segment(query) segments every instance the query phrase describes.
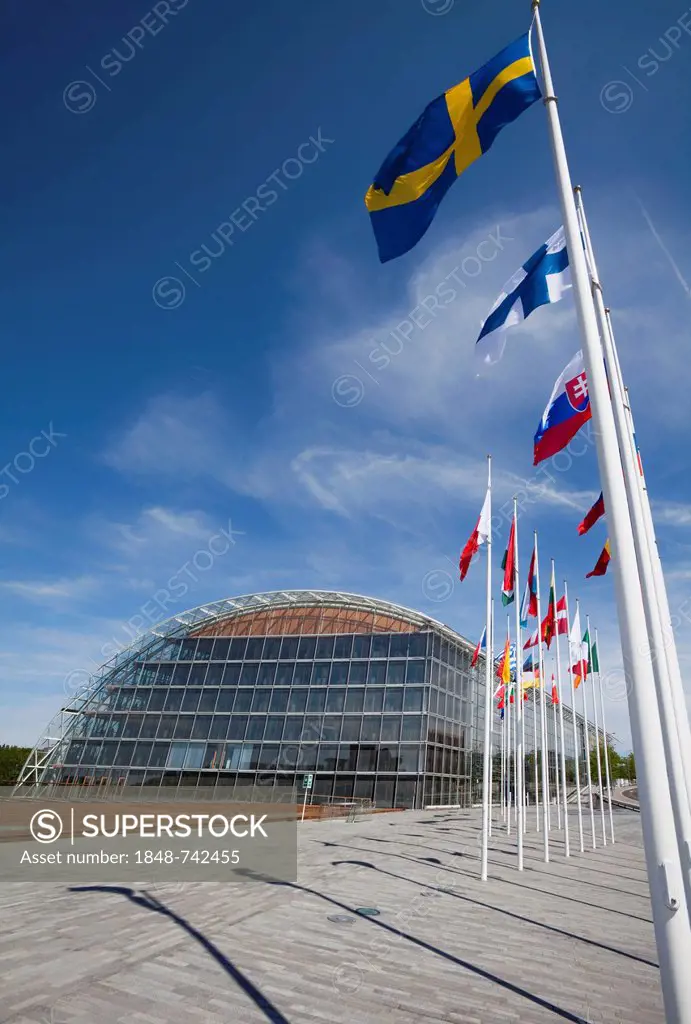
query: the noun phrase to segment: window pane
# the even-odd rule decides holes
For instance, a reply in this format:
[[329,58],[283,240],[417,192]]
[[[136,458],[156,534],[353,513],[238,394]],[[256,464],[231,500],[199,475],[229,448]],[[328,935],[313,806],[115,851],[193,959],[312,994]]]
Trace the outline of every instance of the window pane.
[[[404,710],[409,711],[421,712],[423,709],[423,691],[422,687],[407,687],[404,691]],[[457,697],[454,702],[459,703]]]
[[352,636],[348,635],[344,636],[335,636],[334,652],[333,657],[337,659],[350,659],[351,655],[352,641]]
[[364,704],[364,696],[365,690],[362,688],[349,688],[347,692],[345,710],[347,712],[362,712]]
[[377,715],[365,715],[363,718],[361,738],[364,741],[379,740],[381,724],[381,717]]
[[341,716],[327,715],[323,721],[321,735],[322,741],[336,741],[339,739],[341,726]]
[[308,712],[315,713],[323,712],[325,705],[327,691],[324,689],[312,689],[309,693],[309,697],[307,707]]
[[159,719],[158,716],[152,715],[145,715],[140,734],[141,739],[145,737],[151,738],[155,737]]
[[255,689],[251,709],[254,712],[265,712],[268,710],[271,693],[271,689]]
[[341,741],[355,742],[359,741],[362,721],[361,717],[357,716],[346,717],[343,719],[341,735]]
[[293,679],[293,685],[308,685],[310,681],[312,673],[312,663],[296,663]]
[[188,743],[172,743],[170,749],[166,766],[170,768],[175,768],[182,769],[187,751]]
[[184,691],[181,689],[177,689],[171,688],[167,694],[164,709],[166,711],[178,711],[180,708]]
[[223,766],[224,758],[225,745],[214,743],[207,745],[202,765],[203,768],[209,769],[220,768]]
[[386,680],[387,668],[387,664],[383,661],[369,663],[368,682],[371,685],[384,685]]
[[259,666],[257,662],[246,662],[242,667],[239,686],[252,686],[256,685]]
[[280,741],[282,738],[285,719],[281,716],[269,716],[267,719],[267,723],[264,738],[268,741]]
[[151,767],[163,767],[165,766],[169,750],[169,745],[165,743],[154,743],[149,765]]
[[319,755],[317,765],[317,770],[328,771],[335,771],[338,758],[338,744],[328,744],[322,743],[319,750]]
[[317,639],[316,658],[321,659],[333,659],[334,637],[332,636],[322,636]]
[[195,655],[195,660],[200,661],[207,661],[210,659],[213,646],[213,639],[203,638],[198,640],[197,649]]
[[322,729],[322,717],[318,715],[305,716],[304,723],[304,727],[302,733],[302,738],[303,742],[318,742],[321,737]]
[[236,691],[231,689],[227,690],[224,689],[220,691],[216,707],[216,712],[232,712],[234,700],[236,695]]
[[388,665],[387,680],[388,684],[401,685],[405,682],[405,661],[390,661]]
[[377,634],[372,637],[371,658],[384,658],[388,657],[389,645],[389,638],[388,634]]
[[230,724],[228,732],[228,738],[231,740],[240,740],[244,739],[248,718],[244,715],[237,715],[233,714],[230,719]]
[[385,711],[401,711],[403,703],[403,688],[387,688],[385,694]]
[[300,713],[305,711],[308,693],[307,689],[293,689],[290,694],[290,698],[289,702],[288,711],[294,713]]
[[190,715],[181,715],[178,719],[175,729],[175,739],[187,739],[191,737],[194,716]]
[[357,768],[358,772],[374,772],[376,769],[376,764],[378,748],[374,746],[360,746],[358,756],[358,761]]
[[249,690],[237,690],[235,696],[235,701],[233,709],[236,713],[249,711],[252,701],[253,695],[253,691]]
[[184,764],[184,769],[198,769],[202,767],[203,758],[205,747],[201,744],[190,744],[187,751]]
[[145,743],[139,742],[136,747],[132,761],[132,766],[143,767],[147,767],[153,744],[149,742]]
[[384,688],[374,688],[368,687],[365,694],[365,701],[364,710],[367,712],[381,712],[383,707],[384,695]]
[[313,637],[301,637],[298,644],[297,658],[303,660],[310,660],[314,659],[316,647],[316,637],[312,636]]
[[399,764],[399,749],[397,745],[388,746],[382,745],[379,751],[378,771],[394,772],[398,770]]
[[212,716],[207,715],[196,716],[192,730],[191,739],[204,740],[208,738],[212,720]]
[[353,647],[352,656],[354,659],[361,658],[368,658],[370,655],[371,641],[371,637],[367,635],[356,635],[353,639]]
[[399,716],[387,716],[385,715],[382,720],[382,733],[381,735],[382,741],[398,741],[400,737],[401,721]]
[[302,717],[288,717],[285,724],[283,736],[283,741],[292,741],[299,740],[302,730]]
[[230,663],[226,665],[224,669],[223,676],[222,685],[226,687],[237,686],[239,682],[241,667],[239,664]]
[[294,660],[297,653],[298,641],[298,637],[284,637],[282,641],[281,652],[281,658],[288,660]]
[[173,738],[175,726],[177,720],[176,716],[162,716],[159,721],[158,736],[160,738]]
[[261,658],[263,645],[263,637],[250,637],[247,642],[245,657],[246,660],[257,660]]
[[424,668],[425,664],[424,660],[419,660],[415,661],[407,661],[406,681],[410,684],[422,684],[424,681]]
[[229,659],[235,661],[243,660],[244,659],[247,643],[247,639],[243,637],[235,637],[231,639],[230,648]]
[[312,678],[312,685],[324,686],[328,684],[330,671],[330,663],[315,663]]
[[258,675],[258,685],[273,686],[276,673],[276,662],[261,663]]
[[422,720],[419,716],[409,715],[403,715],[402,728],[401,740],[419,740],[421,734]]
[[211,656],[214,661],[227,661],[230,644],[230,640],[226,638],[221,639],[216,639],[213,644],[212,654]]
[[248,740],[260,740],[263,738],[266,721],[266,715],[251,715],[249,721],[245,737]]
[[345,696],[346,692],[344,688],[333,688],[327,691],[326,710],[327,712],[338,713],[342,712],[345,704]]
[[210,663],[207,668],[207,672],[204,681],[204,686],[219,686],[221,683],[224,667],[221,663]]
[[183,695],[181,705],[181,711],[196,713],[202,691],[200,689],[187,689]]
[[348,678],[348,662],[334,662],[331,668],[330,685],[345,685]]
[[367,678],[367,669],[368,663],[363,661],[364,662],[352,662],[350,666],[349,681],[351,685],[360,684],[364,685]]
[[427,652],[427,634],[422,633],[420,634],[413,634],[409,637],[408,652],[409,657],[425,657]]
[[287,710],[289,698],[289,691],[286,689],[276,689],[271,691],[270,712],[286,712]]
[[178,686],[182,686],[186,685],[191,666],[188,664],[179,664],[175,666],[172,679],[172,685]]
[[399,771],[406,772],[412,772],[417,773],[419,769],[419,758],[420,748],[416,745],[401,745],[400,750]]
[[203,690],[198,710],[201,712],[210,712],[214,710],[219,693],[219,689],[212,689],[208,688]]
[[392,634],[390,640],[390,645],[389,654],[391,658],[405,658],[407,653],[409,636],[406,634]]
[[263,658],[266,660],[276,660],[279,655],[281,642],[279,637],[269,637],[265,639]]

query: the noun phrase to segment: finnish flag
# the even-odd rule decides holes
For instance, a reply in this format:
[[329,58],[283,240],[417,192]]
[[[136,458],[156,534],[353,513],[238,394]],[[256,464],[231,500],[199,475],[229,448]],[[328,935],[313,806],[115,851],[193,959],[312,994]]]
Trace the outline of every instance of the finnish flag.
[[500,361],[504,351],[506,329],[521,322],[540,306],[559,301],[571,284],[569,264],[564,228],[560,227],[530,258],[505,285],[503,291],[482,326],[476,345],[476,353],[486,365]]

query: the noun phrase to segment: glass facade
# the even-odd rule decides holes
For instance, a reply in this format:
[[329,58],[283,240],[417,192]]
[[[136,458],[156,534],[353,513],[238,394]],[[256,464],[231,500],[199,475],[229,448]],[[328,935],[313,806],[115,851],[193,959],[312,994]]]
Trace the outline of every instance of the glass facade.
[[[481,772],[483,664],[470,670],[471,644],[430,620],[406,611],[406,617],[380,613],[332,615],[307,603],[302,610],[292,605],[289,618],[236,614],[192,635],[164,638],[111,669],[75,713],[41,781],[67,785],[156,787],[222,787],[225,798],[251,790],[270,800],[301,800],[304,775],[313,774],[312,802],[370,800],[378,807],[419,807],[432,804],[469,804],[478,800]],[[532,720],[526,708],[526,751],[530,750]],[[278,626],[292,630],[288,635],[270,631]]]

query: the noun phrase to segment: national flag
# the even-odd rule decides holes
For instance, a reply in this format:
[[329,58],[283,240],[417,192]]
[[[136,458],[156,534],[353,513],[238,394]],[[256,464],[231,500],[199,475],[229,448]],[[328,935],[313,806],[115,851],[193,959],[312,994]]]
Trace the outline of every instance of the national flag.
[[523,647],[524,650],[526,650],[537,645],[539,641],[539,630],[536,628],[533,632],[528,638]]
[[552,639],[556,635],[557,623],[556,601],[555,590],[554,570],[552,570],[547,613],[541,625],[541,637],[549,649]]
[[535,548],[533,548],[524,595],[521,606],[520,617],[520,624],[523,628],[527,628],[529,617],[537,617],[537,589],[536,566],[536,555]]
[[506,687],[511,681],[511,661],[510,642],[508,638],[506,639],[503,655],[501,656],[497,671],[497,676]]
[[591,409],[582,352],[579,350],[558,378],[546,407],[534,438],[534,466],[553,456],[566,447],[584,423],[591,419]]
[[552,676],[552,685],[551,700],[553,705],[559,704],[559,698],[556,684],[554,680],[554,676]]
[[[531,651],[527,656],[524,661],[522,668],[522,684],[525,689],[540,686],[539,663],[535,657],[535,652]],[[526,677],[525,672],[531,673]]]
[[566,603],[566,596],[564,595],[559,600],[556,605],[557,615],[557,635],[567,635],[569,631],[568,619]]
[[605,515],[605,511],[603,494],[601,492],[599,497],[587,513],[583,520],[578,526],[578,534],[582,536],[588,532],[591,528],[601,517]]
[[595,566],[590,572],[586,574],[586,579],[596,576],[604,576],[607,570],[611,557],[610,542],[608,538],[598,558]]
[[403,254],[415,246],[428,229],[444,196],[455,181],[475,160],[488,151],[502,128],[513,121],[541,96],[531,52],[529,32],[504,49],[481,68],[431,102],[385,159],[366,194],[365,199],[377,243],[380,261],[385,262]]
[[591,643],[588,630],[586,630],[582,641],[584,649],[588,652],[587,669],[588,673],[599,672],[599,661],[597,651],[597,647],[595,642]]
[[480,545],[486,543],[489,538],[491,529],[490,518],[490,491],[488,488],[482,510],[474,530],[461,553],[459,564],[460,580],[463,581],[468,571],[472,559],[478,550]]
[[483,631],[482,635],[475,649],[471,662],[471,668],[475,667],[477,663],[479,658],[480,652],[486,650],[486,626]]
[[505,333],[506,329],[523,321],[536,309],[543,305],[559,301],[571,285],[568,254],[566,244],[564,228],[560,227],[505,284],[503,290],[483,324],[476,345],[476,352],[486,364],[496,363],[501,359],[505,346]]
[[588,667],[587,657],[584,659],[582,645],[581,634],[580,611],[577,609],[569,635],[569,649],[571,666],[570,670],[574,680],[574,687],[576,688],[580,685],[581,681],[587,677]]
[[506,606],[513,602],[515,597],[514,589],[515,575],[515,517],[512,522],[506,550],[503,557],[501,567],[504,571],[504,578],[502,588],[502,604]]

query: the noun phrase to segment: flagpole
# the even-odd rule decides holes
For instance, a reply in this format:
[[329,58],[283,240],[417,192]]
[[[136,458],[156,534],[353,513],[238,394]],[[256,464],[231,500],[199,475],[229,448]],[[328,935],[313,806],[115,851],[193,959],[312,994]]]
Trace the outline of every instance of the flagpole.
[[[537,724],[538,720],[537,699],[537,688],[533,684],[533,743],[534,765],[535,802],[536,810],[536,831],[540,832],[540,810],[539,787],[539,773],[537,757],[538,749],[538,741]],[[538,621],[538,632],[540,628],[540,624]]]
[[598,778],[600,813],[604,846],[608,845],[607,844],[602,771],[597,708],[597,699],[595,689],[595,685],[593,659],[592,655],[593,647],[589,616],[586,616],[586,620],[588,640],[588,661],[592,683],[594,712],[594,720],[596,739],[596,759]]
[[647,627],[648,649],[652,654],[652,664],[666,756],[671,799],[688,909],[691,913],[691,761],[691,741],[683,691],[675,703],[672,666],[676,650],[673,635],[665,642],[661,614],[664,604],[661,591],[666,589],[654,570],[653,544],[651,540],[652,518],[646,521],[641,485],[641,475],[637,468],[633,437],[625,411],[623,381],[615,345],[611,319],[606,312],[583,204],[582,191],[578,186],[575,191],[577,209],[587,254],[597,318],[603,341],[608,377],[610,381],[617,436],[624,465],[624,472]]
[[514,495],[513,503],[514,507],[514,598],[516,617],[516,695],[515,699],[517,703],[516,724],[517,739],[516,748],[516,795],[517,817],[517,848],[518,870],[522,871],[524,867],[524,857],[523,844],[525,809],[524,800],[524,759],[523,692],[521,642],[519,569],[517,519],[517,499]]
[[[512,721],[510,693],[510,678],[508,684],[504,682],[505,691],[504,692],[505,716],[507,724],[507,756],[506,760],[507,766],[507,836],[511,835],[512,788],[512,763],[513,759],[512,744],[512,735],[511,733]],[[507,613],[507,632],[505,650],[505,658],[508,654],[510,660],[510,616]],[[507,669],[503,666],[503,673]],[[510,673],[510,661],[509,662],[509,675]]]
[[584,839],[580,779],[578,728],[576,714],[576,703],[573,668],[571,664],[570,631],[571,627],[569,614],[568,597],[568,589],[566,581],[564,581],[564,590],[567,619],[567,624],[569,628],[568,639],[569,669],[571,696],[571,706],[573,733],[575,774],[576,778],[577,800],[580,847],[581,854],[584,852]]
[[609,816],[611,841],[613,845],[615,843],[611,793],[611,782],[605,714],[601,673],[599,666],[600,652],[597,629],[595,631],[595,642],[598,653],[598,669],[597,674],[599,697],[602,721],[605,755],[605,767]]
[[[593,850],[597,848],[596,839],[594,812],[592,796],[592,785],[590,755],[590,747],[589,724],[587,708],[586,685],[589,673],[586,665],[585,674],[581,681],[585,739],[585,755],[586,775],[588,791],[589,811],[591,821],[592,839]],[[583,656],[582,639],[579,645],[579,663],[582,664]],[[576,603],[576,613],[578,616],[579,608],[579,602],[577,598]],[[588,665],[590,661],[590,644],[588,644]]]
[[582,337],[595,440],[611,539],[619,621],[633,742],[640,784],[642,825],[663,992],[668,1024],[688,1021],[691,1002],[691,934],[668,780],[660,716],[655,695],[652,665],[647,652],[640,650],[640,639],[647,631],[623,477],[592,297],[557,106],[539,12],[540,0],[532,0],[544,85],[545,103],[565,230],[575,304]]
[[555,750],[555,766],[554,770],[555,778],[556,803],[557,811],[557,827],[560,831],[562,827],[561,820],[561,795],[559,773],[559,735],[557,725],[557,704],[552,698],[553,723]]
[[[490,700],[491,715],[490,720],[490,744],[489,767],[488,815],[488,839],[492,834],[493,794],[493,786],[494,728],[494,710],[491,697]],[[491,630],[486,627],[485,636],[485,655],[492,663],[494,620],[494,599],[490,600],[490,612]]]
[[492,652],[490,642],[492,605],[491,600],[491,562],[492,548],[491,525],[491,455],[487,455],[488,483],[487,487],[488,509],[488,522],[490,527],[487,532],[486,603],[486,635],[487,645],[485,666],[486,670],[485,679],[483,768],[483,798],[481,864],[481,881],[487,881],[487,873],[489,829],[490,743],[492,706]]
[[[565,858],[570,856],[568,809],[566,777],[565,743],[564,734],[563,705],[563,694],[561,668],[559,614],[557,601],[556,645],[557,685],[559,713],[560,751],[561,784],[563,805],[565,845]],[[555,564],[553,558],[551,564],[552,582],[555,578]]]
[[[632,431],[626,417],[624,388],[610,317],[606,311],[583,204],[582,191],[577,185],[575,192],[577,209],[587,253],[596,313],[603,343],[608,375],[610,381],[617,436],[622,456],[644,607],[664,743],[666,752],[672,802],[682,864],[688,858],[691,847],[691,740],[683,688],[675,686],[673,666],[678,665],[673,633],[665,643],[662,614],[665,605],[666,589],[655,570],[655,546],[651,538],[652,516],[647,520],[642,492],[641,475],[637,468]],[[691,873],[688,869],[684,874],[687,885],[687,903],[691,905]]]
[[540,596],[540,582],[537,533],[535,530],[534,537],[536,584],[537,591],[538,649],[540,696],[541,757],[542,798],[543,802],[542,815],[543,841],[544,862],[549,863],[549,799],[546,752],[547,743],[546,738],[546,709],[544,679],[544,668],[541,631],[542,627]]

